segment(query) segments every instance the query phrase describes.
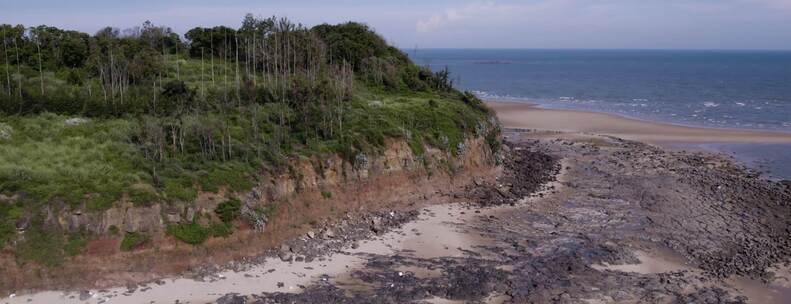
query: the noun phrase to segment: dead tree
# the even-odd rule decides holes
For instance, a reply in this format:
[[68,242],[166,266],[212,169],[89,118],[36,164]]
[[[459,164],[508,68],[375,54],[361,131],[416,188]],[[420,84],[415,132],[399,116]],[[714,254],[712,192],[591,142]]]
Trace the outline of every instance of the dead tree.
[[36,42],[37,47],[39,63],[40,81],[40,88],[41,94],[43,97],[44,93],[44,81],[42,65],[42,59],[40,45],[40,37],[37,36],[37,44]]
[[4,27],[3,32],[3,42],[5,61],[5,69],[7,81],[7,92],[8,96],[12,96],[11,88],[11,84],[9,68],[10,64],[8,57],[7,44],[7,39],[5,29]]

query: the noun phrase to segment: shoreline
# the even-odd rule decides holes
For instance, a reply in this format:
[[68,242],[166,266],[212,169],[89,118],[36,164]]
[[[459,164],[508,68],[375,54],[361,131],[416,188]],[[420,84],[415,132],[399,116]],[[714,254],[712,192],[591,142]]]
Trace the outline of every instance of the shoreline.
[[[438,191],[435,196],[417,197],[409,211],[383,212],[362,216],[340,227],[333,226],[331,236],[322,228],[287,242],[277,253],[241,268],[208,267],[196,277],[174,276],[144,284],[66,292],[59,290],[26,294],[0,299],[0,303],[145,303],[149,302],[284,303],[364,303],[372,297],[397,302],[454,303],[464,301],[487,303],[555,302],[561,294],[568,302],[595,303],[636,302],[647,299],[686,302],[701,300],[735,303],[744,296],[758,303],[786,303],[791,297],[791,287],[786,283],[791,274],[783,264],[788,259],[787,218],[766,216],[786,212],[791,185],[771,182],[753,176],[723,156],[692,153],[672,153],[652,145],[592,134],[510,130],[503,133],[509,155],[496,179],[476,180],[459,191]],[[772,239],[770,247],[752,245]],[[592,288],[568,288],[567,282]],[[733,245],[744,249],[732,252]]]
[[542,108],[538,105],[527,100],[523,101],[509,101],[488,99],[484,102],[496,112],[501,124],[507,128],[530,129],[546,131],[579,132],[607,135],[654,144],[664,145],[673,144],[752,143],[791,144],[791,133],[776,131],[745,129],[731,129],[690,126],[661,122],[650,121],[609,113],[580,110]]

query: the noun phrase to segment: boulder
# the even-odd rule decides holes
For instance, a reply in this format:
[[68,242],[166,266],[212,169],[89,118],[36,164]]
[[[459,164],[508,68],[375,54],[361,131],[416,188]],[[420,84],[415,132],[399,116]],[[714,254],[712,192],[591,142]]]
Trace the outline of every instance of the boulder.
[[285,244],[282,244],[279,251],[278,256],[281,260],[285,262],[289,262],[293,260],[294,256],[292,249],[289,245]]

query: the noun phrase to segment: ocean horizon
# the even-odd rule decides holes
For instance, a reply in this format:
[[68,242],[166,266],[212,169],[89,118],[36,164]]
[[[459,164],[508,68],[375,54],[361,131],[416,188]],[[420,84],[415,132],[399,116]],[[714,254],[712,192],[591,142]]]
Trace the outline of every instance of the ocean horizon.
[[[614,114],[644,120],[690,126],[717,128],[763,130],[791,132],[791,50],[584,49],[404,49],[406,53],[418,64],[436,71],[447,68],[456,86],[475,93],[485,99],[527,101],[546,108],[581,110]],[[729,154],[756,169],[765,171],[769,177],[791,179],[791,152],[791,144],[718,144],[699,147]]]

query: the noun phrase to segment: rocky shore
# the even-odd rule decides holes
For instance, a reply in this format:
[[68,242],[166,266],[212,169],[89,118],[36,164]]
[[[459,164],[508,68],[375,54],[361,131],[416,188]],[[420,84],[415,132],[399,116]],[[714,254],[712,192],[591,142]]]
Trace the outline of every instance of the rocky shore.
[[[458,302],[570,303],[783,303],[788,300],[787,275],[781,270],[789,255],[789,208],[791,192],[787,182],[777,183],[760,179],[757,174],[718,155],[665,151],[657,147],[610,137],[574,134],[554,134],[550,140],[545,132],[515,131],[507,133],[512,151],[503,174],[495,184],[480,184],[467,190],[468,212],[481,212],[459,228],[492,242],[486,245],[471,246],[463,257],[424,258],[404,251],[390,256],[370,254],[364,267],[352,271],[350,276],[358,282],[355,289],[329,278],[308,287],[301,293],[266,293],[248,296],[227,295],[219,303],[443,303]],[[485,208],[494,205],[511,205],[507,207]],[[416,271],[398,271],[405,267]],[[556,183],[545,184],[557,177]]]
[[[258,257],[217,267],[197,267],[183,278],[162,280],[120,289],[53,295],[49,299],[72,303],[356,303],[785,303],[791,300],[791,273],[788,266],[791,246],[791,183],[768,181],[724,156],[698,152],[670,151],[651,145],[600,135],[511,129],[505,132],[506,150],[502,173],[496,180],[477,180],[464,189],[454,192],[436,191],[443,204],[414,203],[415,208],[348,215],[338,222],[317,224],[314,230]],[[1,300],[0,303],[42,302],[41,294]]]

